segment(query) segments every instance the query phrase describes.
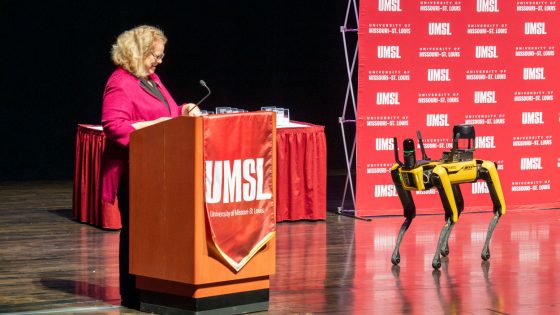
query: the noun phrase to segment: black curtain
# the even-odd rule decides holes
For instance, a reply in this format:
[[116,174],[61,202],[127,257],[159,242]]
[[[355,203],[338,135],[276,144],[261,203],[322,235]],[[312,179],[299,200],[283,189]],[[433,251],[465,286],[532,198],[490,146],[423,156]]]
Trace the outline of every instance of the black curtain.
[[255,110],[263,106],[280,106],[290,108],[291,119],[326,125],[329,170],[345,168],[338,119],[342,111],[347,82],[343,47],[339,27],[344,23],[347,1],[128,1],[124,2],[76,1],[28,3],[23,1],[0,1],[0,29],[2,33],[1,114],[0,132],[2,141],[0,180],[27,179],[72,179],[75,132],[77,123],[100,124],[100,109],[104,84],[114,68],[109,57],[110,47],[120,33],[137,25],[148,24],[162,27],[169,40],[164,61],[157,72],[178,103],[196,101],[206,93],[198,83],[203,78],[214,92],[201,106],[211,109],[217,106],[232,106]]

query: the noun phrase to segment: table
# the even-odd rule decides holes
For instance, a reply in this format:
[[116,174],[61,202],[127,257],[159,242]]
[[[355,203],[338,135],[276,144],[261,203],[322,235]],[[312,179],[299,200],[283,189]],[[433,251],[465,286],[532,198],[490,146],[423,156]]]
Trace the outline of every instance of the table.
[[89,224],[106,229],[121,229],[121,223],[120,213],[118,207],[118,201],[113,204],[102,202],[101,193],[101,178],[100,174],[102,153],[105,147],[105,135],[102,130],[101,126],[80,124],[77,129],[74,170],[73,201],[73,213],[74,219],[80,222]]
[[[276,218],[277,222],[301,220],[324,220],[326,216],[326,140],[323,126],[300,122],[294,122],[306,127],[295,127],[277,128],[277,170],[276,187],[277,191]],[[121,223],[117,200],[114,204],[101,202],[101,180],[100,176],[101,156],[105,146],[105,136],[100,126],[95,125],[79,124],[77,130],[75,156],[73,202],[73,214],[75,220],[105,229],[121,229]]]
[[277,146],[276,211],[277,222],[289,220],[314,220],[326,218],[326,142],[323,126],[297,122],[308,126],[303,128],[277,128]]

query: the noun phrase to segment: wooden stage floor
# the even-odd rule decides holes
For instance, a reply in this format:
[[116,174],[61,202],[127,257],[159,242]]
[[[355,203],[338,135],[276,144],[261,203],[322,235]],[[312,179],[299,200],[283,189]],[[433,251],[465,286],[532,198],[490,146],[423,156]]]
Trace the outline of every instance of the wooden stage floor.
[[[401,263],[399,267],[392,266],[390,259],[402,217],[382,217],[366,222],[329,213],[326,221],[280,223],[277,227],[277,271],[271,279],[270,302],[269,314],[560,314],[560,210],[519,210],[508,212],[496,228],[490,249],[492,256],[489,262],[482,262],[479,256],[492,213],[463,214],[450,237],[450,256],[444,259],[441,270],[433,271],[431,262],[439,232],[443,223],[443,216],[418,216],[408,231],[401,248]],[[128,314],[140,313],[119,306],[118,281],[118,232],[103,230],[75,222],[71,217],[71,182],[38,182],[0,183],[0,313],[25,314]]]

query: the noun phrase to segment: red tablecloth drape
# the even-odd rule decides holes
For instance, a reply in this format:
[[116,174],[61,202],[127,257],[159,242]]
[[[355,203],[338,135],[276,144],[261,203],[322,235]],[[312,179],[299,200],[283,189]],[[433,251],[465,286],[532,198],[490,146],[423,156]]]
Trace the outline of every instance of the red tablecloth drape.
[[102,203],[101,198],[101,185],[100,170],[102,153],[105,146],[105,136],[100,126],[86,125],[78,125],[75,153],[74,188],[73,195],[73,213],[74,217],[77,221],[108,229],[121,229],[121,222],[117,199],[114,204]]
[[301,123],[309,126],[302,128],[277,128],[277,135],[277,211],[277,222],[288,220],[317,220],[326,218],[326,140],[323,126]]
[[[277,197],[276,201],[277,213],[276,218],[277,222],[289,220],[322,220],[326,218],[326,141],[323,126],[301,123],[308,127],[288,128],[277,128]],[[73,203],[73,211],[74,217],[77,221],[108,229],[121,229],[120,215],[117,200],[114,205],[101,202],[101,186],[100,174],[101,158],[105,143],[105,136],[100,126],[86,125],[80,124],[77,131],[75,159]]]

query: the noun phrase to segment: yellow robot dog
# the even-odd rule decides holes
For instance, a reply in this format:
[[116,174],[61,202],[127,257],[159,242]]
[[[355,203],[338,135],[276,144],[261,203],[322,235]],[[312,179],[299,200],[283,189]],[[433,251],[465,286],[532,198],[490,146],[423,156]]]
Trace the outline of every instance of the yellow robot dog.
[[440,234],[435,255],[432,262],[433,269],[439,269],[441,265],[441,256],[446,257],[449,253],[448,240],[453,227],[464,208],[464,201],[459,185],[465,183],[471,183],[481,179],[486,181],[493,205],[494,215],[490,223],[481,256],[484,261],[490,259],[489,244],[493,232],[500,218],[506,211],[505,203],[500,182],[495,163],[491,161],[473,159],[473,153],[475,149],[475,131],[473,125],[456,125],[453,129],[453,147],[450,151],[443,152],[442,159],[431,161],[426,155],[419,130],[417,134],[422,154],[422,160],[416,161],[414,140],[408,138],[403,141],[404,163],[399,160],[398,153],[397,139],[394,137],[394,151],[396,163],[391,169],[391,175],[398,195],[403,207],[405,220],[401,226],[397,241],[391,260],[394,265],[399,264],[400,260],[399,248],[403,237],[416,215],[416,210],[411,191],[416,190],[422,191],[437,188],[445,211],[445,224]]

